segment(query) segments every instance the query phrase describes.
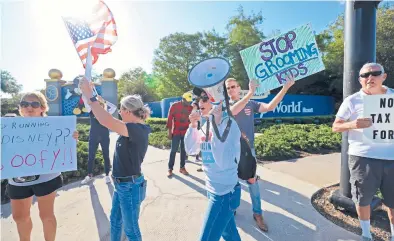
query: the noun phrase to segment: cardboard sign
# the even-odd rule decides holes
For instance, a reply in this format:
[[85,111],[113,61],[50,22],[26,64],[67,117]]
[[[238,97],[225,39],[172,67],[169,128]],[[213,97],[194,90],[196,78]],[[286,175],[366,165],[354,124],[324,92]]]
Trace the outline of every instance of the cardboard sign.
[[394,95],[389,95],[369,95],[364,97],[364,111],[363,113],[365,118],[371,118],[373,123],[371,127],[363,129],[364,138],[375,143],[394,143]]
[[76,140],[71,137],[76,128],[76,116],[55,116],[57,117],[29,118],[20,117],[10,118],[1,118],[1,160],[0,175],[1,179],[53,173],[67,171],[77,170],[77,163]]
[[325,69],[321,56],[318,49],[314,34],[309,24],[307,24],[272,38],[265,39],[260,43],[239,52],[250,80],[254,79],[259,81],[260,85],[256,92],[257,95],[270,91],[283,85],[286,79],[286,75],[293,75],[296,81],[321,71]]

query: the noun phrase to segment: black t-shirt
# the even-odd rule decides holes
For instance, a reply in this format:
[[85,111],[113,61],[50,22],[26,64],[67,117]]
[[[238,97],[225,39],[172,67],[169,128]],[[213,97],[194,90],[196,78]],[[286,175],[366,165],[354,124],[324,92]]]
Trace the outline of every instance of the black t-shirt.
[[108,128],[107,128],[99,123],[99,122],[96,118],[92,111],[89,113],[90,117],[90,126],[91,124],[90,132],[90,136],[98,136],[109,135],[109,131]]
[[147,151],[148,145],[148,137],[151,132],[151,129],[149,125],[132,123],[125,123],[128,130],[129,137],[121,136],[117,139],[113,162],[113,177],[129,177],[133,175],[137,175],[141,174],[141,165]]

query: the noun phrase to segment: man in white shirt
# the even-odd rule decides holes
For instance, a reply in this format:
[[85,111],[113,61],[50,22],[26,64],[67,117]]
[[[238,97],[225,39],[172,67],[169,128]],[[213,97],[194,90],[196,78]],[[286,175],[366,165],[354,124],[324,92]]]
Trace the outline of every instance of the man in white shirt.
[[382,85],[387,76],[384,72],[384,68],[380,64],[374,63],[368,63],[363,66],[359,73],[359,79],[362,89],[358,92],[345,98],[339,109],[334,123],[332,128],[334,132],[343,132],[348,131],[350,180],[352,192],[352,197],[356,205],[362,231],[362,241],[372,240],[370,229],[370,206],[372,199],[379,188],[384,198],[383,203],[387,206],[388,214],[390,220],[392,237],[390,241],[394,241],[394,159],[394,149],[393,144],[387,144],[375,143],[363,139],[363,129],[373,126],[371,118],[363,118],[363,98],[367,95],[394,94],[394,90]]

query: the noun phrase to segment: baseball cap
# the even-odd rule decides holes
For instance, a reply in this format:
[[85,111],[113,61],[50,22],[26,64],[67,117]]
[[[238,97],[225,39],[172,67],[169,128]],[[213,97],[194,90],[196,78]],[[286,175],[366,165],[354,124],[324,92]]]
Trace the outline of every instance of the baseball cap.
[[188,102],[192,102],[193,98],[192,97],[192,93],[188,92],[187,92],[183,94],[182,97],[184,99]]

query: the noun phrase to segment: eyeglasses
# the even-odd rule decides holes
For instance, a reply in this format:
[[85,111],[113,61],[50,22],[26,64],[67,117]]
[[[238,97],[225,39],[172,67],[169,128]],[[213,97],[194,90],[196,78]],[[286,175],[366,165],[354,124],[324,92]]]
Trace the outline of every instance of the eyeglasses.
[[371,71],[373,72],[369,72],[361,74],[360,75],[361,78],[367,78],[371,75],[377,77],[375,76],[380,76],[382,73],[382,71]]
[[233,85],[233,86],[227,87],[226,88],[227,90],[234,89],[239,86]]
[[207,96],[201,96],[200,98],[204,103],[208,101],[209,99],[209,97]]
[[33,102],[22,101],[21,100],[20,105],[22,108],[26,108],[30,106],[33,108],[39,108],[41,106],[40,102],[35,101]]

